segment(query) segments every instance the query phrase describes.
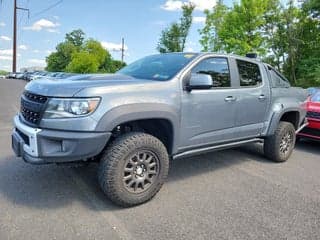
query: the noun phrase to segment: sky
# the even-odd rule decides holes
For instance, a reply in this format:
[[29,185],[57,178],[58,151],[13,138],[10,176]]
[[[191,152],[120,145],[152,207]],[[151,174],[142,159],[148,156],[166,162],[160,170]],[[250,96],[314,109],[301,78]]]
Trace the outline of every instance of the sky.
[[[17,0],[18,7],[29,8],[31,12],[28,19],[28,12],[18,10],[18,29],[17,41],[18,51],[17,70],[22,67],[41,66],[45,66],[45,57],[55,50],[56,45],[60,42],[64,40],[65,34],[75,29],[82,29],[86,34],[86,36],[100,41],[105,48],[109,50],[112,55],[115,59],[121,59],[121,54],[119,50],[122,36],[125,40],[125,60],[128,64],[144,56],[156,53],[156,47],[161,31],[173,22],[179,20],[181,13],[181,5],[185,2],[192,2],[197,6],[193,14],[194,20],[187,40],[186,51],[200,51],[201,47],[199,43],[200,36],[197,30],[203,28],[205,19],[203,12],[206,9],[211,9],[215,4],[217,0],[104,0]],[[13,0],[2,0],[0,3],[0,69],[10,71],[12,64],[12,39],[13,17]],[[225,0],[226,5],[232,0]]]

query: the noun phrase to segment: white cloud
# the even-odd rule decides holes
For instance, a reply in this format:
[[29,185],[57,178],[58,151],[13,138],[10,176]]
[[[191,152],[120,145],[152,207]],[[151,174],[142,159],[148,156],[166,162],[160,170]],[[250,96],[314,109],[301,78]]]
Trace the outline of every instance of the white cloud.
[[41,59],[28,59],[28,62],[32,64],[43,65],[47,64],[46,63],[45,60]]
[[[5,60],[10,61],[12,60],[12,56],[13,54],[12,49],[3,49],[5,50],[0,50],[0,60]],[[18,54],[17,53],[17,57],[19,57],[22,55]]]
[[7,25],[3,22],[0,22],[0,27],[3,27]]
[[0,55],[12,55],[13,54],[13,50],[11,49],[3,49],[5,50],[0,50]]
[[0,60],[4,60],[11,61],[12,60],[12,56],[0,56]]
[[190,0],[188,1],[194,4],[195,4],[196,8],[194,9],[201,11],[203,11],[207,9],[212,9],[216,4],[216,0]]
[[32,53],[39,53],[40,51],[36,49],[32,51],[34,52]]
[[[121,51],[122,47],[122,44],[121,43],[117,44],[117,43],[106,42],[102,41],[101,44],[104,48],[110,51]],[[128,49],[128,48],[125,44],[124,46],[124,50],[127,51]]]
[[55,23],[49,20],[45,19],[41,19],[35,22],[34,22],[32,26],[28,26],[23,28],[24,30],[28,30],[37,31],[45,30],[49,32],[57,32],[57,27],[61,25],[57,22]]
[[185,1],[177,0],[167,0],[164,5],[161,6],[162,9],[169,11],[176,11],[181,10],[182,5],[188,3],[193,3],[195,6],[195,10],[204,11],[205,9],[209,9],[213,8],[216,4],[216,0],[189,0]]
[[205,23],[206,19],[205,17],[193,17],[193,22],[196,23]]
[[27,50],[29,48],[25,45],[19,45],[19,47],[18,48],[22,50]]
[[[0,60],[2,60],[11,61],[12,59],[13,54],[13,50],[11,49],[2,49],[4,50],[0,50]],[[17,56],[18,57],[22,56],[18,53]]]
[[169,11],[176,11],[181,9],[183,3],[182,2],[182,1],[171,0],[167,0],[165,4],[160,7],[163,9]]
[[46,50],[45,52],[46,54],[50,54],[54,51],[52,50]]
[[0,39],[6,41],[11,41],[11,38],[7,36],[2,35],[1,37],[0,35]]
[[52,17],[55,19],[58,20],[60,19],[60,17],[56,15]]

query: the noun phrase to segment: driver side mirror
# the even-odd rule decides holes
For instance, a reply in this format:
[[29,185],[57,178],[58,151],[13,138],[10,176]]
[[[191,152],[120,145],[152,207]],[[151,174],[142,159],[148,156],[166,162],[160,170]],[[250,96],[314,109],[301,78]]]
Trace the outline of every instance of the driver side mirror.
[[196,89],[209,89],[213,87],[213,81],[211,75],[198,73],[192,73],[189,82],[186,86],[186,90],[190,92],[191,90]]

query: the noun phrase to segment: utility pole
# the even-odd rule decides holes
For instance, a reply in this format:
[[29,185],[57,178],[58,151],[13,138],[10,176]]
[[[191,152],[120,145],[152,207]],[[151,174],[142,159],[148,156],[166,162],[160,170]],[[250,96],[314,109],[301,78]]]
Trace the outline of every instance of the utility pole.
[[13,28],[13,55],[12,68],[12,72],[16,72],[16,68],[17,52],[17,10],[21,10],[28,11],[28,19],[29,17],[29,9],[17,7],[17,0],[14,0],[14,5]]
[[122,42],[121,53],[121,60],[123,64],[124,61],[124,38],[122,38]]

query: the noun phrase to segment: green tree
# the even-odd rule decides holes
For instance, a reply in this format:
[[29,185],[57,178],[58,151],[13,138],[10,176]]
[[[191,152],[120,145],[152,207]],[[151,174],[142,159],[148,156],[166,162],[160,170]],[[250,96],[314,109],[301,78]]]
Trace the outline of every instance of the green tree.
[[77,51],[77,47],[72,44],[72,43],[68,41],[64,41],[66,42],[59,43],[56,48],[56,52],[51,53],[46,59],[47,65],[46,70],[49,71],[65,71],[66,67],[69,63],[71,60],[71,55]]
[[267,51],[267,56],[262,59],[274,66],[280,71],[286,53],[287,47],[287,43],[283,40],[287,38],[285,24],[282,14],[284,8],[280,4],[280,0],[268,0],[267,10],[264,15],[265,24],[263,25],[261,30],[265,38],[264,45]]
[[92,54],[86,51],[81,51],[73,54],[71,62],[68,65],[66,69],[68,72],[79,73],[93,73],[97,72],[99,67],[99,63],[96,57]]
[[241,0],[240,4],[235,3],[233,7],[225,16],[221,25],[219,29],[218,34],[222,43],[223,43],[224,49],[227,53],[233,53],[241,55],[244,55],[249,52],[256,52],[263,56],[266,52],[266,50],[263,46],[264,37],[260,30],[265,23],[264,15],[267,9],[267,5],[268,1],[262,0]]
[[109,52],[102,47],[101,43],[93,39],[85,40],[85,35],[82,30],[78,29],[66,34],[65,41],[58,44],[56,48],[56,51],[52,53],[46,58],[47,64],[46,71],[65,71],[83,73],[106,72],[112,73],[118,70],[126,64],[116,60],[114,60],[111,56]]
[[173,52],[181,52],[184,50],[186,41],[192,22],[192,14],[195,7],[195,5],[191,3],[187,4],[182,5],[182,16],[179,23],[173,23],[167,28],[161,32],[161,34],[157,48],[157,49],[160,53]]
[[95,40],[91,39],[89,39],[84,43],[83,50],[86,51],[91,54],[96,58],[98,63],[99,63],[99,67],[104,63],[107,53],[107,51],[102,47],[101,43]]
[[4,70],[0,70],[0,75],[6,75],[8,72]]
[[300,9],[299,9],[294,5],[294,1],[290,0],[288,4],[288,8],[284,10],[283,15],[285,25],[286,33],[286,37],[284,40],[287,44],[286,54],[287,55],[283,69],[291,82],[295,85],[297,82],[296,71],[299,57],[299,53],[302,42],[301,39],[301,29],[299,26]]
[[303,5],[303,7],[304,11],[309,13],[311,14],[313,18],[319,18],[320,16],[320,1],[318,0],[306,0]]
[[69,33],[67,33],[65,37],[66,41],[71,43],[75,46],[77,47],[81,47],[84,42],[85,37],[85,33],[80,29],[76,29]]
[[223,43],[220,38],[218,34],[221,28],[224,17],[228,11],[228,9],[226,5],[224,5],[222,0],[219,0],[216,5],[212,10],[213,11],[205,10],[204,12],[206,16],[206,20],[205,25],[203,29],[199,30],[199,32],[201,36],[200,43],[202,46],[202,50],[206,52],[210,51],[213,52],[222,52],[223,50]]
[[66,70],[70,72],[85,73],[94,73],[99,71],[104,63],[107,53],[107,51],[102,47],[101,43],[95,40],[91,39],[90,39],[83,43],[83,45],[80,51],[73,54],[71,60],[66,69]]
[[320,86],[320,49],[319,45],[320,41],[320,5],[319,1],[307,0],[303,5],[299,16],[299,20],[296,24],[299,31],[299,37],[300,41],[298,55],[296,61],[295,71],[297,80],[297,85],[306,87],[311,86]]
[[117,60],[112,59],[112,58],[109,52],[107,52],[104,62],[100,68],[100,71],[103,72],[109,73],[113,73],[119,70],[126,65],[125,63]]

